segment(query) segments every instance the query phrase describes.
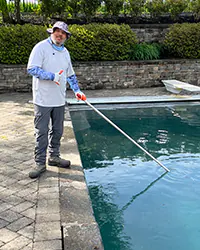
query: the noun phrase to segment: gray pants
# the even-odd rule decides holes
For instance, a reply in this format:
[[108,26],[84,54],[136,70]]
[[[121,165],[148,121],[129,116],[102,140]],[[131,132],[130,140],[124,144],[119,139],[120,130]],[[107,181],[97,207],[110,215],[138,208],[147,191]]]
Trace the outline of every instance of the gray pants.
[[35,147],[35,163],[41,165],[46,164],[47,147],[48,149],[50,157],[51,156],[59,156],[60,154],[60,140],[62,136],[63,132],[64,114],[65,106],[57,107],[43,107],[36,105],[34,105],[34,111],[35,117],[34,121],[35,129],[36,142]]

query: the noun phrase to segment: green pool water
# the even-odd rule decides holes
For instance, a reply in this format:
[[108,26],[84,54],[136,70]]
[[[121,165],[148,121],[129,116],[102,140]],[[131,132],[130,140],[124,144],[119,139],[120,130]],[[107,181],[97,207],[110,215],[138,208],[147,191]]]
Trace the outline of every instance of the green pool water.
[[70,111],[73,124],[88,187],[96,220],[100,229],[105,250],[200,250],[200,146],[199,142],[200,134],[200,103],[187,103],[169,103],[167,104],[153,104],[136,106],[132,105],[120,106],[114,106],[108,109],[99,109],[103,113],[169,169],[170,173],[166,173],[163,169],[148,156],[97,114],[90,110]]

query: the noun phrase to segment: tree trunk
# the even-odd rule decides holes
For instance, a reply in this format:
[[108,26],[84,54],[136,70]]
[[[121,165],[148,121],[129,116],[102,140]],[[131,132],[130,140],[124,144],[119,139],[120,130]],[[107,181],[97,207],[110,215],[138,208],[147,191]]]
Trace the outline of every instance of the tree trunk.
[[15,17],[16,23],[20,24],[21,22],[20,7],[20,0],[15,0]]

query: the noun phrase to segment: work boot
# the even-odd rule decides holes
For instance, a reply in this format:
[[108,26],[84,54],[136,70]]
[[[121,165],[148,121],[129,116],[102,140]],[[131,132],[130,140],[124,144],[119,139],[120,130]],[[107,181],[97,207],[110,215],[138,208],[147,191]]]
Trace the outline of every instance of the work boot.
[[29,173],[29,177],[32,178],[38,178],[42,173],[46,171],[46,165],[42,165],[36,164],[35,168],[31,171]]
[[63,159],[57,156],[55,157],[50,157],[48,160],[48,165],[51,166],[55,166],[63,168],[69,168],[71,164],[72,163],[68,160]]

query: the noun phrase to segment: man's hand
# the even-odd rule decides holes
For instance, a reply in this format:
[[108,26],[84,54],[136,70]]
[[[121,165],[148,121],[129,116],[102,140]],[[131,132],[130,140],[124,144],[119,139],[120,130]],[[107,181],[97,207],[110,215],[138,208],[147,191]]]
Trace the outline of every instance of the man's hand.
[[57,73],[55,73],[55,76],[53,82],[54,80],[56,84],[59,85],[60,85],[61,77],[62,79],[62,73],[65,71],[61,70]]
[[86,99],[86,97],[84,93],[80,91],[78,92],[76,92],[75,95],[78,100],[82,100],[85,101]]

